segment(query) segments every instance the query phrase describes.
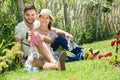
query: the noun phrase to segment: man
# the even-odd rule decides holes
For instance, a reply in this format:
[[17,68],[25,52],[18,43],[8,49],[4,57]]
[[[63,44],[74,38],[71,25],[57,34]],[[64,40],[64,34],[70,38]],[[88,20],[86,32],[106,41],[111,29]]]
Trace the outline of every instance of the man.
[[[29,4],[26,8],[25,6],[24,13],[24,21],[20,22],[15,28],[15,40],[21,44],[21,49],[23,50],[24,54],[24,56],[22,56],[22,59],[27,58],[27,57],[29,53],[29,43],[27,39],[26,38],[26,33],[31,30],[35,30],[37,28],[36,21],[36,10],[35,6],[30,4],[30,6]],[[39,41],[37,46],[36,44],[37,49],[38,47],[38,52],[43,56],[44,56],[46,60],[43,60],[43,58],[35,58],[32,63],[32,65],[36,67],[40,67],[46,69],[52,69],[65,70],[65,63],[66,55],[65,53],[61,54],[61,57],[59,57],[59,61],[58,62],[56,61],[51,53],[50,49],[48,47],[45,43],[44,41]]]

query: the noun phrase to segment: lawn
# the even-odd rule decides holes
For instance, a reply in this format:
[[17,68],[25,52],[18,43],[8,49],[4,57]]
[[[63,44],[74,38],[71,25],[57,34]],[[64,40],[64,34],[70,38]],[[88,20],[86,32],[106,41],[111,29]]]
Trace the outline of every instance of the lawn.
[[0,75],[0,80],[120,80],[120,68],[113,67],[115,66],[113,65],[109,65],[108,62],[110,61],[114,61],[115,50],[115,46],[113,47],[110,46],[110,44],[111,40],[106,40],[104,41],[96,42],[89,44],[87,44],[81,45],[85,48],[91,48],[100,50],[100,54],[104,54],[108,52],[112,52],[113,53],[112,57],[104,58],[103,58],[99,60],[97,57],[93,60],[88,60],[72,62],[66,63],[66,71],[47,70],[41,70],[37,72],[28,72],[24,71],[24,69],[23,68],[19,68],[14,71],[5,72],[5,73]]

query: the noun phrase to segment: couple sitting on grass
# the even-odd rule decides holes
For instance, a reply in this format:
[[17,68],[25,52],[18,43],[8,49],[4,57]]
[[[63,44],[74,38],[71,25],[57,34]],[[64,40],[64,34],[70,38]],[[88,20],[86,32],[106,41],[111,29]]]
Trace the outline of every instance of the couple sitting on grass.
[[[65,70],[66,69],[65,64],[65,62],[70,62],[75,61],[89,59],[91,59],[95,56],[91,56],[94,54],[98,54],[99,52],[100,51],[94,52],[93,53],[92,49],[87,49],[85,50],[84,48],[80,47],[75,43],[71,40],[73,40],[73,36],[70,34],[62,30],[52,27],[52,25],[55,21],[54,16],[53,18],[52,12],[48,9],[42,9],[38,17],[38,20],[36,20],[37,15],[36,14],[36,9],[34,5],[28,5],[24,10],[24,21],[23,21],[16,26],[15,31],[15,38],[17,42],[21,43],[21,47],[25,55],[21,56],[21,61],[26,59],[25,66],[29,68],[33,67],[37,67],[45,69],[63,70]],[[58,54],[57,50],[59,47],[60,46],[65,49],[73,53],[75,55],[73,56],[66,56],[68,55],[64,52],[63,52],[60,54]]]

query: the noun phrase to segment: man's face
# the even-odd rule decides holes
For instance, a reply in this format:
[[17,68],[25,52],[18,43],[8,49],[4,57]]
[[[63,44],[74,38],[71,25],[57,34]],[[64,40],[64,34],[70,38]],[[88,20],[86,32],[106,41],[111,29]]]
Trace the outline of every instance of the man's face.
[[27,10],[24,14],[24,18],[27,23],[29,24],[33,24],[34,20],[35,22],[36,16],[36,11],[34,10]]

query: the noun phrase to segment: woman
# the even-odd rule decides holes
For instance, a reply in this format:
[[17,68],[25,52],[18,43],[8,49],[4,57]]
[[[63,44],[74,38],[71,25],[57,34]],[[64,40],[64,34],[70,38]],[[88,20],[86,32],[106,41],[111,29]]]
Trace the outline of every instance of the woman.
[[[25,63],[25,67],[31,68],[32,67],[37,67],[45,69],[49,69],[60,70],[65,70],[66,68],[65,69],[66,54],[65,52],[62,52],[58,59],[58,61],[55,60],[51,50],[49,51],[51,54],[52,55],[48,54],[52,57],[53,61],[54,62],[49,61],[49,59],[40,53],[39,49],[40,49],[38,45],[42,42],[49,40],[46,36],[39,34],[38,32],[30,31],[29,35],[29,39],[28,37],[30,44],[30,48],[28,57]],[[51,48],[47,45],[45,44],[47,43],[43,43],[43,46],[48,47],[49,47],[49,49]]]
[[40,33],[44,38],[44,40],[48,45],[51,49],[50,45],[53,43],[53,42],[57,36],[51,29],[52,24],[56,21],[55,20],[53,16],[52,17],[52,12],[48,9],[45,9],[41,10],[41,13],[39,15],[40,26],[35,30]]
[[[39,53],[40,55],[39,50],[40,50],[39,46],[38,46],[41,41],[46,42],[43,44],[47,44],[47,46],[45,45],[47,48],[48,46],[52,55],[53,51],[51,47],[50,48],[51,42],[52,44],[57,35],[53,32],[51,30],[51,26],[54,21],[54,18],[52,16],[51,11],[47,9],[48,10],[42,10],[39,16],[40,24],[39,28],[35,30],[37,31],[33,32],[35,31],[31,31],[31,33],[29,33],[30,37],[30,45],[31,43],[30,51],[30,55],[28,56],[28,60],[26,61],[26,65],[29,67],[31,67],[31,65],[35,67],[40,67],[40,68],[42,67],[44,69],[52,69],[65,70],[65,69],[66,53],[62,52],[64,53],[61,53],[60,57],[59,57],[57,62],[51,62],[46,58],[42,55],[35,56],[34,54],[35,54]],[[34,59],[35,61],[35,59],[33,58],[37,58],[37,61],[39,58],[39,62],[37,63],[32,63]],[[41,56],[38,58],[36,57]],[[38,49],[38,53],[37,51]],[[32,55],[32,59],[31,57]],[[55,61],[54,59],[53,61]]]

